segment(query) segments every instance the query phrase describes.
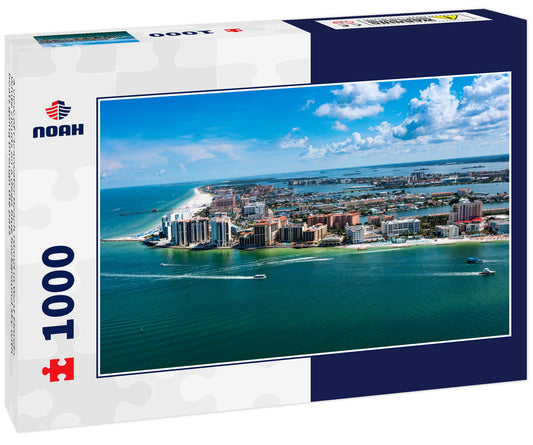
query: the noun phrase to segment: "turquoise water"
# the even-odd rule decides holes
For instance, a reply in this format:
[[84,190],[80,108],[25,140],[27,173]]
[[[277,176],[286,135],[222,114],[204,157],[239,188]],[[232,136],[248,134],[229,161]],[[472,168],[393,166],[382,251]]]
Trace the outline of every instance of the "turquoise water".
[[[448,246],[419,246],[400,249],[372,249],[364,251],[342,248],[283,249],[190,251],[186,250],[149,248],[137,242],[100,242],[100,372],[106,374],[260,359],[501,335],[509,334],[509,242],[467,243]],[[101,238],[112,238],[143,232],[159,224],[162,213],[152,213],[151,208],[165,209],[179,206],[193,196],[195,184],[172,184],[102,190],[100,196]],[[466,257],[485,258],[485,265],[466,265]],[[483,266],[497,271],[494,276],[479,276]],[[266,280],[253,280],[255,274],[267,274]],[[446,212],[445,208],[433,208],[430,213]]]
[[[170,184],[108,189],[100,190],[100,238],[105,239],[135,235],[150,229],[161,223],[161,217],[165,212],[152,213],[152,209],[168,209],[178,207],[194,196],[194,188],[200,184]],[[127,215],[121,216],[122,212]]]
[[[399,249],[358,251],[344,248],[317,249],[267,249],[251,251],[226,250],[193,252],[181,250],[148,248],[138,243],[119,242],[101,244],[101,373],[110,373],[248,360],[275,357],[500,335],[509,333],[509,282],[508,243],[468,243],[450,246],[421,246]],[[465,264],[468,256],[482,257],[487,261],[484,265]],[[483,265],[497,271],[494,276],[479,276]],[[253,274],[267,274],[266,280],[253,280]]]
[[[467,243],[449,246],[419,246],[406,248],[359,251],[343,248],[319,249],[265,249],[252,251],[220,250],[193,252],[186,250],[149,248],[137,242],[102,242],[100,260],[100,359],[102,373],[116,373],[338,351],[501,335],[509,333],[509,244],[505,242],[489,243]],[[102,233],[115,236],[153,226],[161,215],[149,214],[117,217],[117,198],[122,204],[120,209],[138,208],[150,203],[146,195],[162,197],[178,204],[192,194],[191,185],[175,185],[101,191]],[[497,271],[494,276],[480,276],[481,265],[465,264],[468,256],[485,258],[486,266]],[[267,274],[266,280],[253,280],[254,274]]]

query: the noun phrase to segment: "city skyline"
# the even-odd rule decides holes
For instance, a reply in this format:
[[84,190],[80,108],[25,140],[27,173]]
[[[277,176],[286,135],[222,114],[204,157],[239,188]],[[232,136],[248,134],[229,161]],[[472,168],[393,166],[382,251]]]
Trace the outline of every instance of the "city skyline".
[[509,148],[509,73],[469,76],[358,83],[235,91],[212,94],[188,94],[105,100],[100,102],[100,178],[102,189],[138,185],[190,182],[266,174],[366,166],[506,154]]

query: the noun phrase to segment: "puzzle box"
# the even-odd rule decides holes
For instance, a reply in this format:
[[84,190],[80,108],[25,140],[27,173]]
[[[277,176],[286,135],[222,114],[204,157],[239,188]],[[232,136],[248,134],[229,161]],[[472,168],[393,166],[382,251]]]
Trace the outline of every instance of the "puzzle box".
[[[18,430],[25,431],[515,380],[526,379],[526,230],[525,21],[485,10],[400,15],[218,24],[7,37],[8,272],[6,404]],[[98,408],[86,401],[97,396]]]

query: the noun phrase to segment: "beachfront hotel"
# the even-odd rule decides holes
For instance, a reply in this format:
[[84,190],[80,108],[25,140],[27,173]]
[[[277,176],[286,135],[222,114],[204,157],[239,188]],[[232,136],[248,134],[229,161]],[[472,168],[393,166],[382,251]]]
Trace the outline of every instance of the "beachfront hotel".
[[356,212],[352,213],[344,213],[321,215],[309,215],[307,219],[308,226],[313,226],[319,224],[325,224],[329,228],[342,228],[348,225],[354,225],[359,224],[359,213]]
[[459,226],[457,225],[452,224],[450,225],[436,225],[435,228],[435,233],[438,237],[449,238],[455,237],[459,236]]
[[418,233],[420,230],[420,220],[414,218],[409,219],[403,219],[390,221],[386,221],[382,222],[381,227],[381,231],[384,236],[391,237],[397,236],[404,233]]
[[162,221],[161,230],[165,238],[170,238],[170,229],[172,222],[180,220],[186,220],[191,218],[191,212],[190,208],[186,207],[187,208],[179,208],[176,212],[167,214],[162,217]]
[[189,245],[204,243],[209,241],[209,222],[208,218],[197,217],[192,219],[185,220],[183,219],[175,220],[170,222],[167,238],[169,241],[170,245],[179,246],[191,246]]
[[303,234],[307,227],[306,223],[290,223],[280,228],[279,233],[279,242],[299,242],[303,241]]
[[218,216],[211,219],[210,223],[211,233],[211,242],[218,247],[226,247],[231,245],[232,240],[231,223],[231,219],[227,216]]
[[376,235],[373,229],[373,225],[359,225],[352,226],[345,226],[346,238],[347,242],[354,244],[358,244],[363,243],[371,239],[375,239]]

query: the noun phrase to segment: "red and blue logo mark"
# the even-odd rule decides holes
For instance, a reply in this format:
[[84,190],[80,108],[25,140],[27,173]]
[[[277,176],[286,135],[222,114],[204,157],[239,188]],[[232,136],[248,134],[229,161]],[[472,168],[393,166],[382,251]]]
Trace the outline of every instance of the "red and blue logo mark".
[[[69,136],[82,135],[84,134],[84,126],[83,122],[78,124],[66,124],[60,125],[38,126],[33,128],[33,138],[43,138]],[[71,107],[66,105],[64,101],[60,100],[55,100],[50,107],[45,108],[47,115],[52,119],[57,121],[66,118],[70,113]]]
[[52,103],[50,108],[46,108],[46,112],[49,117],[55,120],[60,120],[68,116],[69,112],[70,114],[71,107],[65,105],[65,101],[57,100]]

